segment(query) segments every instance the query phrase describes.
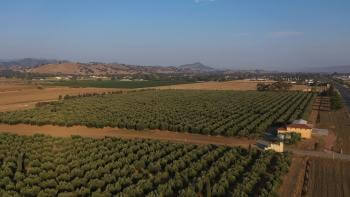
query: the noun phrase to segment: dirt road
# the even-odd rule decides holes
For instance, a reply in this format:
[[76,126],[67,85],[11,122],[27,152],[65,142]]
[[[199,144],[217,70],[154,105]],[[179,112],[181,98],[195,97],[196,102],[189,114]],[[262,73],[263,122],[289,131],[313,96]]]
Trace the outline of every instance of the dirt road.
[[328,159],[343,160],[350,161],[350,155],[348,154],[341,154],[333,152],[312,151],[304,150],[293,149],[289,148],[285,148],[286,151],[290,151],[297,155],[304,156],[308,156],[312,157]]
[[294,156],[292,160],[292,163],[289,169],[288,174],[284,176],[283,180],[283,184],[281,186],[278,191],[279,196],[286,197],[284,196],[295,197],[300,197],[302,193],[302,189],[304,180],[305,169],[307,157]]
[[21,135],[32,135],[37,133],[49,135],[59,137],[68,137],[72,135],[78,135],[88,137],[102,138],[106,136],[123,138],[126,139],[140,138],[145,139],[151,139],[172,141],[188,143],[201,144],[211,144],[233,146],[240,146],[247,147],[250,145],[254,146],[255,140],[242,139],[238,138],[217,136],[209,136],[196,134],[184,133],[180,133],[165,131],[154,130],[150,131],[138,131],[122,129],[114,128],[89,128],[82,126],[67,127],[63,127],[48,125],[44,126],[24,125],[26,124],[12,125],[0,124],[0,132],[6,132],[15,133]]
[[[166,131],[155,130],[149,131],[138,131],[114,128],[88,128],[84,126],[64,127],[55,126],[49,125],[41,126],[27,125],[23,124],[13,125],[0,124],[0,132],[6,132],[15,133],[21,135],[32,135],[37,133],[60,137],[68,137],[72,135],[78,135],[88,137],[102,138],[106,136],[123,138],[126,139],[148,139],[172,141],[176,142],[198,144],[210,144],[232,146],[250,147],[249,146],[256,147],[256,141],[242,138],[203,135],[187,133],[181,133]],[[285,148],[285,150],[290,151],[297,155],[324,158],[331,158],[350,161],[350,155],[333,153],[329,153],[318,151],[309,151],[290,148]]]

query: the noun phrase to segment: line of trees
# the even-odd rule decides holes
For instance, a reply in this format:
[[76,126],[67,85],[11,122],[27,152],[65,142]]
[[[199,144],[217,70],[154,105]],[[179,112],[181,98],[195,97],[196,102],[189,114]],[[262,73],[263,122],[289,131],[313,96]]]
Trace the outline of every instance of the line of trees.
[[257,84],[257,90],[260,91],[285,91],[289,90],[292,86],[291,84],[281,81],[277,81],[279,82],[271,83],[273,84],[260,83]]
[[338,110],[342,108],[343,106],[342,98],[338,91],[335,88],[332,84],[328,90],[321,93],[321,96],[326,96],[330,97],[330,102],[332,111],[333,110]]

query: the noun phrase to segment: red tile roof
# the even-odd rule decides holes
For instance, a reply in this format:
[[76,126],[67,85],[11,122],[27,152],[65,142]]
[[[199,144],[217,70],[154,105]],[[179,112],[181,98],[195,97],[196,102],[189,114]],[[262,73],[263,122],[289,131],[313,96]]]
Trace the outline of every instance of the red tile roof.
[[281,127],[276,130],[280,131],[286,131],[288,130],[284,127]]
[[291,124],[286,127],[291,128],[306,129],[313,129],[307,125],[303,124]]

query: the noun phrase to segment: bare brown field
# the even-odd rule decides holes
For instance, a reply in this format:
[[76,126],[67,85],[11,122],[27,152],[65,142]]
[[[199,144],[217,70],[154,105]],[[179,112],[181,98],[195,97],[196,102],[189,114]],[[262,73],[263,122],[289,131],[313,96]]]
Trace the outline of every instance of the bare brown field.
[[26,82],[21,80],[17,80],[11,79],[0,78],[0,93],[12,91],[20,91],[26,89],[34,89],[39,87],[33,83],[34,84],[30,84]]
[[76,95],[86,93],[96,93],[109,92],[117,89],[93,88],[79,88],[57,87],[42,87],[37,85],[33,83],[29,84],[19,80],[10,80],[0,79],[0,111],[8,111],[33,108],[37,102],[58,100],[59,95]]
[[343,197],[350,196],[350,162],[347,162],[339,160],[324,159],[314,158],[310,158],[310,167],[307,184],[307,192],[305,196],[316,197]]
[[258,83],[272,83],[275,81],[258,81],[238,80],[234,80],[236,81],[216,82],[213,81],[209,82],[204,82],[188,84],[183,84],[167,86],[158,87],[156,88],[163,89],[177,89],[202,90],[256,90],[256,87]]
[[[257,90],[257,84],[260,83],[270,84],[276,82],[274,81],[259,81],[239,80],[233,80],[235,81],[217,82],[212,81],[210,82],[204,82],[188,84],[182,84],[167,86],[158,87],[156,88],[163,89],[179,89],[198,90],[233,90],[242,91],[253,90]],[[291,89],[292,90],[298,90],[302,91],[308,87],[304,85],[293,85]]]
[[299,197],[301,196],[304,179],[305,170],[307,158],[306,157],[294,156],[292,160],[292,163],[290,167],[288,172],[283,179],[283,183],[278,192],[279,196],[284,197]]
[[28,125],[24,124],[12,125],[0,124],[0,132],[7,132],[14,133],[20,135],[25,135],[42,134],[49,135],[57,137],[68,137],[72,135],[78,135],[86,137],[103,138],[106,136],[113,137],[117,137],[127,139],[138,139],[136,138],[144,139],[165,140],[185,143],[200,144],[211,144],[233,146],[240,146],[244,147],[255,146],[255,140],[251,140],[243,138],[239,138],[216,136],[211,136],[195,134],[185,133],[181,133],[166,131],[152,130],[138,131],[115,128],[88,128],[83,126],[65,127],[54,126],[50,125],[40,126]]

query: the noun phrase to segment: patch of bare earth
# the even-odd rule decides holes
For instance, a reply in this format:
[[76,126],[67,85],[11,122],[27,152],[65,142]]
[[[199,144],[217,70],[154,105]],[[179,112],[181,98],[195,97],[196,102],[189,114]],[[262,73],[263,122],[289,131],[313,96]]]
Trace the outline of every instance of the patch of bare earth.
[[23,80],[9,79],[4,78],[0,78],[0,95],[1,97],[2,93],[10,92],[14,92],[26,89],[34,89],[38,87],[36,84],[31,84]]

